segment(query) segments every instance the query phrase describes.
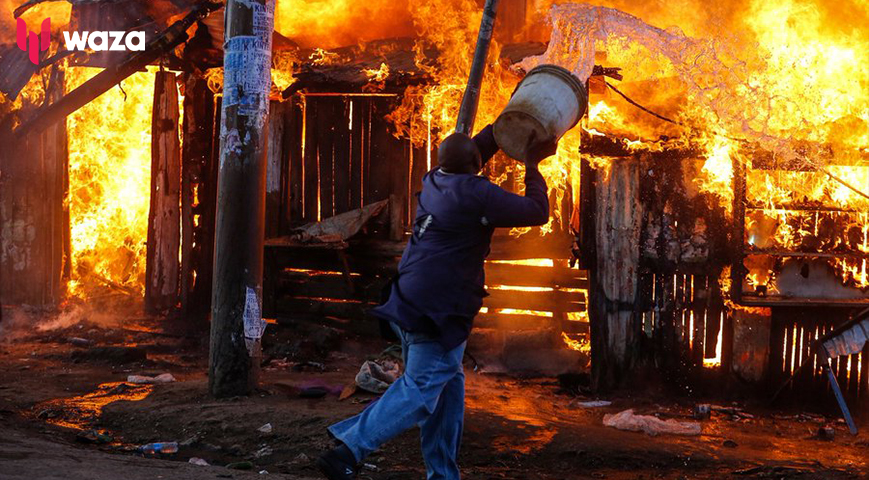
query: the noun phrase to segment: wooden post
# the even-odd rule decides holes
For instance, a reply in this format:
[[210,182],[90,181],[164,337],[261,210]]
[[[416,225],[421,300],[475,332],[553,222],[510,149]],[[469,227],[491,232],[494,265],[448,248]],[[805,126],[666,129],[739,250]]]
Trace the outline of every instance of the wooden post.
[[281,205],[282,179],[284,178],[285,154],[283,147],[286,124],[286,117],[285,112],[290,104],[273,100],[270,105],[270,111],[268,125],[268,133],[266,197],[266,219],[265,232],[266,238],[272,238],[280,235],[281,217]]
[[593,382],[597,388],[607,388],[615,386],[631,366],[633,353],[639,332],[634,332],[635,303],[639,277],[639,253],[640,233],[643,214],[640,199],[639,183],[641,162],[635,159],[621,158],[613,161],[609,167],[609,171],[600,170],[596,172],[596,197],[595,241],[596,249],[595,268],[590,274],[590,313],[593,359]]
[[146,308],[152,312],[160,312],[175,307],[178,301],[180,268],[179,259],[180,238],[181,164],[178,94],[175,73],[160,71],[156,76],[152,117],[152,149],[151,194],[147,244],[145,299]]
[[189,318],[192,314],[194,323],[206,324],[210,295],[203,292],[210,292],[212,278],[206,273],[211,270],[213,259],[210,253],[213,246],[213,213],[214,197],[207,192],[214,190],[217,175],[211,175],[209,167],[214,163],[212,159],[214,136],[214,96],[207,86],[207,80],[199,76],[190,76],[185,87],[182,156],[181,207],[182,246],[181,280],[180,291],[182,310]]
[[225,9],[224,84],[221,123],[218,197],[209,375],[210,393],[217,398],[250,394],[257,382],[261,352],[261,339],[265,326],[262,317],[262,280],[264,247],[266,174],[270,77],[275,0],[227,0]]

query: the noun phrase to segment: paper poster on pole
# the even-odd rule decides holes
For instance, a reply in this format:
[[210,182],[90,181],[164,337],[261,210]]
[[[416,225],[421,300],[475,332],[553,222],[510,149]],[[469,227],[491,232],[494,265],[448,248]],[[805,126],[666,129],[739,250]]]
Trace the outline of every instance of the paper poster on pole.
[[260,305],[258,296],[256,292],[253,288],[247,287],[244,311],[243,315],[244,325],[244,337],[251,339],[257,339],[261,338],[266,327],[266,322],[262,319]]

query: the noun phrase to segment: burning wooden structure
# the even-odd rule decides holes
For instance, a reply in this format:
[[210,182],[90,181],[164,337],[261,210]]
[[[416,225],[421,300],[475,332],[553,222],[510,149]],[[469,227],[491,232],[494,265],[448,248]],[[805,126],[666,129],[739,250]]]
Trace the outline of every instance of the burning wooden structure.
[[[824,146],[803,145],[805,153],[834,167],[788,162],[747,142],[734,142],[724,154],[680,131],[651,142],[623,130],[649,133],[644,111],[607,125],[606,80],[595,74],[588,85],[593,95],[590,117],[563,139],[557,159],[543,163],[550,184],[553,221],[542,229],[497,233],[487,267],[488,298],[477,320],[471,347],[490,368],[555,372],[586,368],[590,348],[594,378],[600,386],[624,385],[632,371],[658,370],[666,381],[687,385],[736,376],[763,390],[779,384],[802,365],[816,362],[811,345],[866,301],[867,212],[836,195],[813,193],[795,178],[833,175],[854,183],[835,168],[865,168],[865,147],[847,161]],[[190,18],[195,28],[184,28],[135,68],[101,84],[115,97],[101,96],[72,114],[1,152],[2,301],[53,307],[96,286],[145,298],[152,312],[181,311],[205,323],[211,294],[220,105],[221,11],[189,17],[203,3],[176,1],[174,9],[126,0],[122,2],[73,2],[71,28],[147,29],[149,42],[166,38],[180,18]],[[364,312],[379,301],[382,287],[395,270],[414,211],[422,176],[436,164],[436,146],[459,104],[467,41],[444,41],[421,26],[423,38],[361,39],[323,48],[299,45],[276,34],[277,57],[269,122],[265,296],[265,315],[278,320],[303,317],[368,334],[375,330]],[[503,1],[481,120],[492,122],[521,76],[520,60],[544,52],[548,35],[525,0]],[[0,114],[19,109],[11,128],[41,108],[43,97],[55,102],[93,76],[95,67],[118,66],[124,56],[102,54],[77,58],[65,68],[48,67],[45,85],[27,84],[35,70],[18,48],[0,45],[0,89],[12,100],[24,89],[21,104],[0,103]],[[299,228],[369,206],[385,204],[350,238],[302,238]],[[840,383],[851,396],[869,396],[869,351],[835,360]],[[485,174],[510,190],[520,190],[521,166],[500,155],[487,168]],[[115,201],[97,216],[76,208],[109,195],[136,198],[138,207]],[[790,389],[823,388],[818,368],[802,369]],[[636,73],[633,86],[641,95],[673,86],[665,79],[646,79]],[[696,181],[724,164],[720,192]],[[571,244],[578,239],[581,269],[572,268]],[[135,223],[110,237],[86,234]],[[125,134],[117,125],[136,121],[141,129]],[[141,137],[133,148],[119,149],[130,136]],[[803,193],[785,200],[789,184]],[[103,169],[118,177],[110,190]],[[93,131],[122,132],[105,140]],[[618,63],[601,55],[596,64]],[[473,2],[458,2],[466,13]]]
[[[657,370],[667,381],[696,386],[736,378],[772,392],[784,383],[797,397],[809,391],[829,389],[817,343],[869,302],[860,268],[865,268],[865,212],[801,198],[793,203],[771,203],[766,191],[747,185],[791,181],[800,176],[825,177],[824,169],[790,165],[755,147],[744,146],[744,156],[733,156],[732,206],[720,203],[720,198],[700,190],[695,183],[708,159],[708,151],[666,141],[638,146],[592,131],[583,140],[580,247],[582,267],[589,269],[589,316],[591,320],[594,379],[601,385],[617,385],[633,377],[631,372]],[[859,353],[834,358],[831,366],[848,398],[865,401],[869,386],[869,344]]]

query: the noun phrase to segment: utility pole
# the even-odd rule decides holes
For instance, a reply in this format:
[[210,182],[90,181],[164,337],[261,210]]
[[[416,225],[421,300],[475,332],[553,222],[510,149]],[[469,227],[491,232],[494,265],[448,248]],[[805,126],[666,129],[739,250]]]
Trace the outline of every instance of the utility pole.
[[468,84],[464,93],[457,120],[456,132],[468,135],[472,134],[478,107],[481,87],[486,65],[487,57],[493,34],[497,9],[499,0],[486,0],[484,6],[479,32],[469,76]]
[[209,380],[210,393],[217,398],[250,394],[257,382],[261,352],[261,337],[266,324],[261,318],[267,137],[267,120],[269,105],[271,58],[275,0],[227,0],[225,9],[224,84],[220,140],[219,177],[215,242]]

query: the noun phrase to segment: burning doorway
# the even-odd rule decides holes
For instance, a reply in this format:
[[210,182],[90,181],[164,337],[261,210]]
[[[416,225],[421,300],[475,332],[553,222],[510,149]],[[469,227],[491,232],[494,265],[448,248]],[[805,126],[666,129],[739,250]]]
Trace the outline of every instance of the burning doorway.
[[[71,259],[69,294],[82,298],[97,294],[101,289],[106,294],[105,287],[125,294],[142,295],[144,287],[146,248],[151,176],[151,133],[154,75],[154,71],[135,73],[116,87],[80,109],[67,119],[69,146],[69,208]],[[98,69],[75,67],[67,71],[68,90],[72,90],[98,73]]]

